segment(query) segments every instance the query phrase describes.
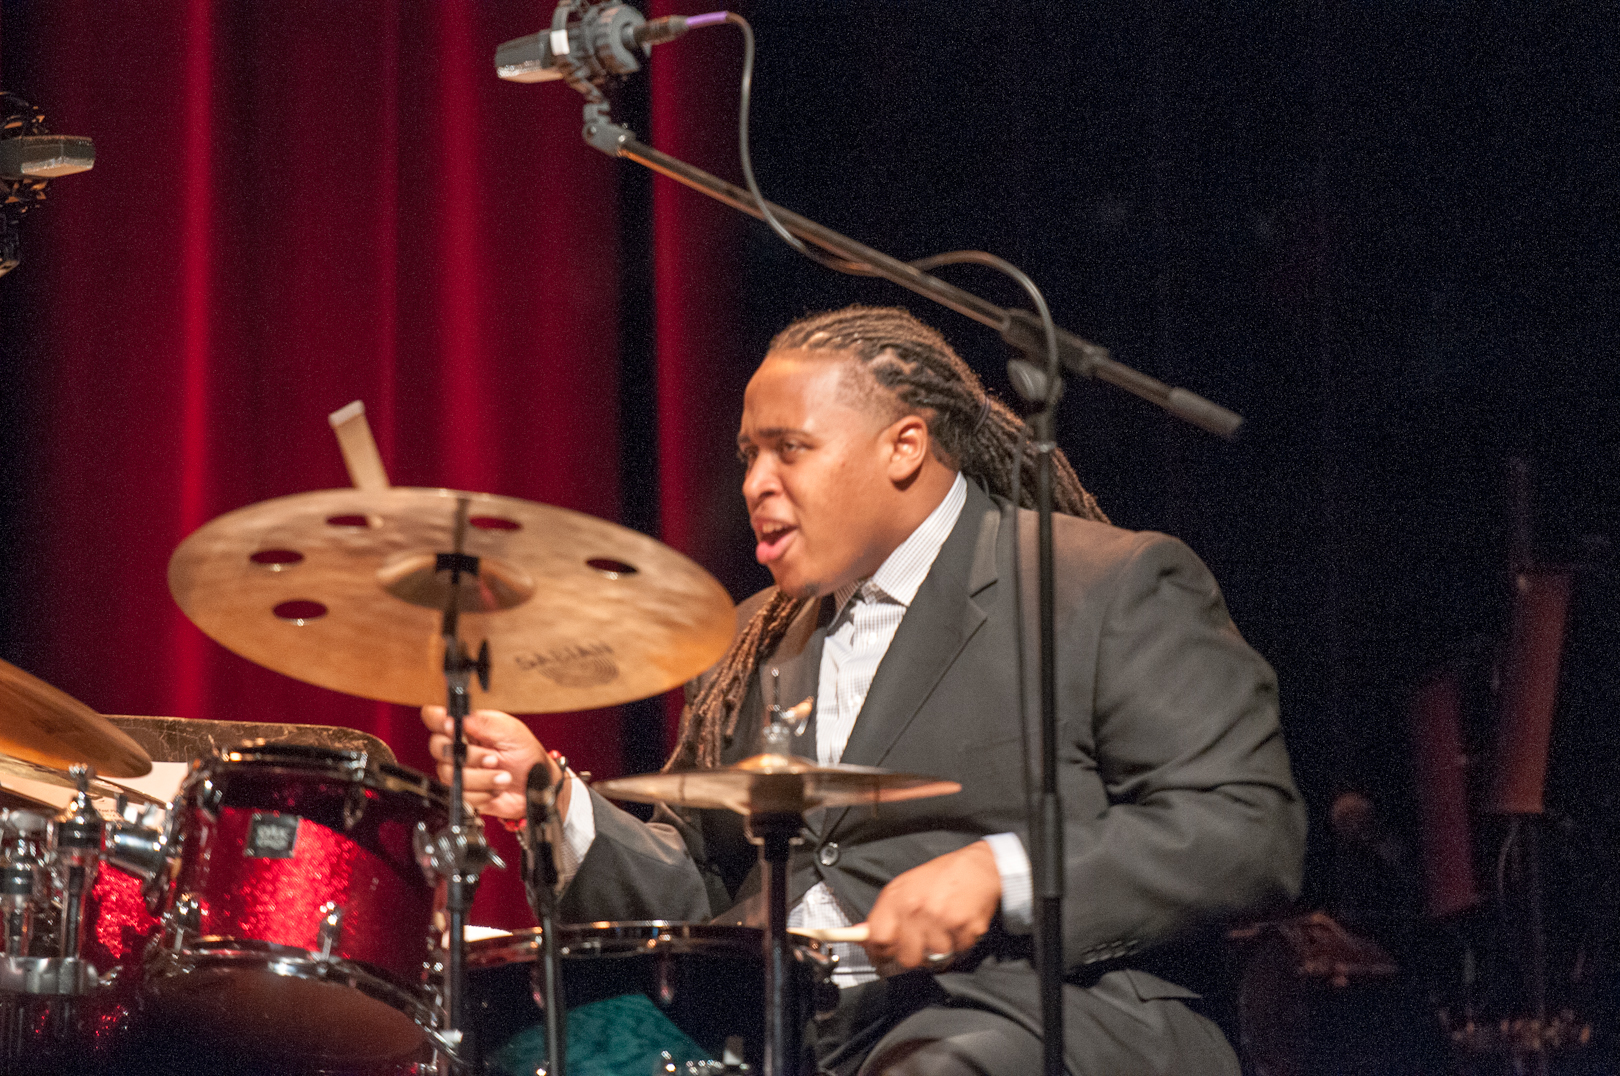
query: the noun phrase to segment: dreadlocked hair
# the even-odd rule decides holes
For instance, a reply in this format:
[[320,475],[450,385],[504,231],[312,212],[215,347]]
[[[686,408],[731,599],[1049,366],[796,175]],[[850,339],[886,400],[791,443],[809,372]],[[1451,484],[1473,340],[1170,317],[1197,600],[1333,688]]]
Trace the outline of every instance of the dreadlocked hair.
[[[769,350],[796,349],[839,351],[849,354],[858,372],[844,384],[861,402],[925,418],[934,450],[940,459],[1004,499],[1013,500],[1012,468],[1016,459],[1019,467],[1018,505],[1033,509],[1038,460],[1019,415],[987,392],[976,375],[940,334],[903,309],[853,306],[796,320],[773,339]],[[772,652],[810,599],[795,599],[777,591],[754,613],[708,678],[683,709],[676,749],[663,769],[667,771],[718,767],[725,739],[734,733],[741,706],[760,659]],[[1107,523],[1094,497],[1084,489],[1062,450],[1053,450],[1053,508],[1061,513]]]
[[724,739],[733,734],[748,684],[761,656],[773,651],[808,599],[795,599],[777,590],[756,612],[736,638],[708,679],[683,708],[676,750],[664,767],[666,771],[718,767]]
[[[770,350],[791,349],[837,350],[851,355],[862,374],[853,387],[882,405],[885,389],[897,416],[914,413],[926,419],[931,440],[942,460],[1004,499],[1013,499],[1011,471],[1025,424],[1017,414],[985,390],[975,373],[953,350],[942,335],[903,309],[852,306],[796,320],[773,339]],[[1073,468],[1061,450],[1053,450],[1054,511],[1107,523],[1094,497],[1082,487]],[[1026,439],[1020,464],[1019,506],[1034,509],[1038,456]]]

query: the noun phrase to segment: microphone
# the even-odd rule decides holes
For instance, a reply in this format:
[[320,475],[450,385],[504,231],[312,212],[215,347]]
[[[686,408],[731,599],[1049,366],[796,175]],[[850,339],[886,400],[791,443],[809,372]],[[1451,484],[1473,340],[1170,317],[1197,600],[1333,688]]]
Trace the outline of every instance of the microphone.
[[585,7],[578,21],[565,28],[555,28],[505,42],[498,47],[495,58],[496,74],[504,80],[529,83],[565,79],[577,66],[588,81],[598,83],[610,77],[627,75],[638,71],[652,46],[674,40],[688,30],[725,21],[726,11],[690,16],[666,16],[648,21],[636,9],[625,4],[609,3]]
[[566,771],[562,771],[557,782],[551,781],[551,767],[542,761],[531,768],[527,777],[525,790],[527,833],[526,849],[529,859],[530,874],[536,887],[544,893],[554,894],[559,878],[556,862],[553,838],[560,839],[562,820],[556,816],[554,809],[563,781],[567,780]]
[[0,90],[0,276],[19,266],[21,259],[17,220],[34,204],[44,200],[46,187],[50,180],[93,168],[95,156],[93,141],[86,137],[50,135],[42,110],[14,94]]

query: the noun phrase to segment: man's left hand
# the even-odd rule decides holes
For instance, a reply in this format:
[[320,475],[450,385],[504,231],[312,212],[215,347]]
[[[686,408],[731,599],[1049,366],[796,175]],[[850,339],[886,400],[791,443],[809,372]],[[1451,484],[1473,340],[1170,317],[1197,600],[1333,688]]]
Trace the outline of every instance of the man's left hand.
[[966,951],[984,934],[1000,904],[1002,882],[989,844],[980,841],[936,858],[894,877],[881,891],[867,919],[869,934],[864,946],[875,964],[897,966],[904,969],[941,966],[949,962],[939,958]]

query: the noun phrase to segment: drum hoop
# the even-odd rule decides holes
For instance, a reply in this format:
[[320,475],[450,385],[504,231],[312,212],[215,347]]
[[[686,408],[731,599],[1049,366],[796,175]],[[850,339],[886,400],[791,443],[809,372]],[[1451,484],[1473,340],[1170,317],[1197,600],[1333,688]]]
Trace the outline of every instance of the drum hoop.
[[259,740],[219,749],[212,755],[196,759],[181,785],[180,798],[184,800],[198,783],[228,772],[252,772],[262,774],[305,776],[314,774],[357,783],[375,791],[411,795],[426,804],[448,812],[449,792],[447,787],[419,772],[402,766],[370,759],[364,751],[331,748],[299,744],[276,744]]
[[305,949],[260,941],[215,936],[187,937],[181,948],[155,947],[145,960],[145,989],[161,996],[163,981],[217,968],[252,967],[293,978],[325,981],[350,987],[408,1016],[425,1030],[433,1025],[435,1009],[426,985],[415,991],[354,961],[338,958],[323,959]]
[[[691,954],[736,952],[756,957],[762,953],[763,932],[760,928],[725,924],[650,920],[642,921],[607,921],[559,926],[560,954],[570,958],[628,958],[656,953]],[[535,961],[540,956],[540,928],[527,928],[510,934],[467,943],[468,968],[488,968]],[[790,940],[794,948],[822,951],[821,942],[796,936]]]

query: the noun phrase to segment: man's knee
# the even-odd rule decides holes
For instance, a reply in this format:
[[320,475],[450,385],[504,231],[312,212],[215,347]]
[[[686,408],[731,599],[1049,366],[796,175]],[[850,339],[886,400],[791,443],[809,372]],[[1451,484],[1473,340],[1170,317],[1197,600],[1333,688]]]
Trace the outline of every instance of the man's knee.
[[903,1021],[880,1041],[860,1070],[860,1076],[1018,1076],[1039,1070],[1041,1055],[1039,1039],[1015,1022],[987,1011],[959,1010],[926,1010]]

